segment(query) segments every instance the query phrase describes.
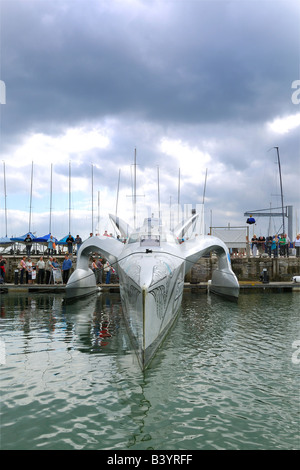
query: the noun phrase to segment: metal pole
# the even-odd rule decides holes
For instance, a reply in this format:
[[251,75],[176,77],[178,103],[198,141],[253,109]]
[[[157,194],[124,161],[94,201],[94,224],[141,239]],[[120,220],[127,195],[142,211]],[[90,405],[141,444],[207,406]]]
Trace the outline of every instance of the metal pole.
[[71,162],[69,162],[69,234],[71,234]]
[[33,179],[33,163],[32,161],[31,178],[31,182],[30,199],[30,203],[29,220],[29,230],[28,230],[30,233],[31,229],[31,220],[32,204],[32,195]]
[[282,182],[281,167],[279,153],[279,147],[274,147],[277,151],[278,163],[279,171],[280,183],[281,197],[282,215],[282,221],[283,231],[283,235],[285,235],[285,226],[284,213],[283,196]]
[[94,192],[93,187],[93,180],[94,182],[93,173],[93,163],[91,166],[92,173],[91,177],[92,175],[92,232],[94,235],[94,228],[93,224],[94,216],[93,199],[94,199],[93,192]]
[[5,220],[6,234],[6,238],[7,236],[7,201],[6,184],[6,179],[5,166],[5,162],[3,161],[4,180],[4,190],[5,206]]
[[53,168],[53,164],[51,164],[51,168],[50,185],[50,209],[49,226],[49,232],[51,235],[52,215],[52,176]]
[[206,168],[205,179],[204,187],[203,196],[203,202],[202,202],[204,206],[205,196],[206,190],[207,174],[207,170]]
[[179,167],[178,182],[178,208],[177,221],[178,225],[180,221],[179,219],[179,215],[180,199],[180,169]]
[[98,191],[98,232],[100,236],[100,191]]
[[134,230],[136,227],[136,149],[135,147],[134,158],[134,192],[133,196],[134,212]]
[[118,181],[117,192],[116,205],[116,209],[115,214],[116,212],[116,216],[117,218],[118,209],[118,205],[119,193],[120,177],[121,170],[119,168],[119,174]]
[[200,230],[201,234],[205,235],[204,228],[204,210],[205,196],[206,190],[207,174],[207,170],[206,168],[205,178],[203,194],[202,207],[201,219],[200,224]]
[[159,165],[157,168],[158,185],[158,204],[159,220],[159,226],[161,223],[161,217],[160,200],[160,188],[159,171]]

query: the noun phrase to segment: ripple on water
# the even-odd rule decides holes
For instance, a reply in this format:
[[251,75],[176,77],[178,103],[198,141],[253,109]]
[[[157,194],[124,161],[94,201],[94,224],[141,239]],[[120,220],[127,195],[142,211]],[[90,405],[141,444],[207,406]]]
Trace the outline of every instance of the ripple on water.
[[[6,303],[6,317],[1,319],[1,330],[6,337],[7,363],[1,367],[2,404],[1,409],[2,447],[9,449],[166,449],[174,450],[213,449],[288,449],[299,448],[299,383],[295,383],[299,368],[291,362],[292,342],[297,339],[299,320],[298,304],[293,295],[278,296],[257,295],[241,296],[238,303],[230,303],[200,295],[184,296],[182,313],[174,328],[145,374],[141,374],[131,353],[122,318],[117,308],[120,304],[118,296],[107,296],[94,304],[90,301],[77,315],[75,306],[68,312],[54,296],[44,299],[41,310],[36,299],[35,309],[19,310]],[[104,343],[99,336],[103,320],[109,325],[111,336]]]

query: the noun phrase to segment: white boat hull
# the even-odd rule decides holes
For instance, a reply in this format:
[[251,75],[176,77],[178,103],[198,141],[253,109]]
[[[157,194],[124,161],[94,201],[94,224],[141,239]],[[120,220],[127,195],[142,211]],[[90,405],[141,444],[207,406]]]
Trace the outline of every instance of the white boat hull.
[[[138,254],[136,264],[132,258],[130,261],[131,267],[135,266],[131,274],[133,275],[128,274],[126,263],[119,263],[118,270],[120,282],[120,291],[124,315],[130,336],[138,357],[141,366],[144,370],[149,365],[151,360],[174,322],[180,310],[183,292],[184,283],[185,263],[170,256],[162,262],[163,257],[158,258],[153,260],[153,257],[147,259],[147,255]],[[141,283],[142,269],[147,269],[148,278],[149,282]],[[170,268],[170,263],[172,266],[172,271]]]
[[239,295],[239,285],[235,276],[233,272],[231,272],[220,270],[215,270],[213,273],[212,280],[209,282],[208,287],[209,292],[225,297],[233,299],[237,299]]
[[66,296],[67,300],[72,300],[81,297],[90,295],[97,292],[97,288],[96,283],[95,276],[92,270],[86,270],[78,268],[72,274],[69,279],[68,283],[66,287]]

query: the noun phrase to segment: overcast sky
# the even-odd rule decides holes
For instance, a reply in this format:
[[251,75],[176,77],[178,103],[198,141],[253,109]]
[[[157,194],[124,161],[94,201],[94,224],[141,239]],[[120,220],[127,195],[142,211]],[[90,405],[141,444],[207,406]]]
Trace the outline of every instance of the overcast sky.
[[[272,147],[279,146],[282,170],[284,203],[294,206],[294,232],[299,229],[300,207],[300,105],[297,93],[300,51],[300,4],[298,0],[208,0],[1,0],[1,60],[0,79],[6,84],[6,103],[0,105],[1,166],[0,203],[0,236],[6,235],[3,173],[5,161],[8,236],[25,234],[30,227],[39,237],[49,232],[51,164],[53,169],[51,217],[51,232],[61,238],[70,231],[85,238],[92,230],[102,232],[108,228],[107,213],[118,211],[118,215],[126,219],[132,215],[132,191],[134,150],[137,152],[137,202],[153,213],[158,209],[158,175],[161,206],[166,209],[178,202],[195,205],[202,202],[206,169],[205,216],[207,226],[245,225],[244,211],[276,207],[281,204],[276,150]],[[269,221],[259,217],[255,231],[264,235]],[[274,230],[280,228],[281,219],[274,219]]]

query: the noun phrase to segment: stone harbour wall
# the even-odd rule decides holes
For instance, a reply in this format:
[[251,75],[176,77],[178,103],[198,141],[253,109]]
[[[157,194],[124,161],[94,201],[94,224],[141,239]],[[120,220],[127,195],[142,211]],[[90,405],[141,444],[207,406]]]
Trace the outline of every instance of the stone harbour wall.
[[[287,258],[233,258],[231,261],[233,270],[239,281],[258,281],[261,273],[263,269],[267,269],[269,276],[269,280],[274,282],[277,281],[286,282],[291,280],[293,276],[300,275],[300,258],[292,257]],[[218,264],[217,257],[214,256],[200,259],[197,264],[194,265],[190,273],[186,277],[187,282],[195,283],[206,282],[211,279],[212,271],[217,268]]]

